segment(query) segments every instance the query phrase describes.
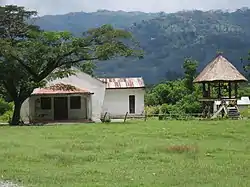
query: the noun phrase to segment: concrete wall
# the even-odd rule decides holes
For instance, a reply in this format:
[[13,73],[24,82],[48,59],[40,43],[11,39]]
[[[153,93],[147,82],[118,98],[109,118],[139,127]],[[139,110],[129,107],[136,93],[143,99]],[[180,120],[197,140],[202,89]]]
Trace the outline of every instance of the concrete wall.
[[[99,121],[101,116],[102,109],[105,93],[105,84],[89,75],[82,72],[79,72],[75,74],[77,75],[72,75],[72,76],[61,79],[57,79],[53,81],[48,83],[48,86],[53,85],[59,83],[69,84],[72,85],[81,89],[85,89],[93,93],[95,93],[91,95],[89,107],[91,106],[90,111],[91,115],[91,119],[94,121]],[[21,115],[22,119],[26,119],[27,121],[28,115],[26,114],[28,110],[29,116],[34,116],[33,112],[35,111],[30,110],[34,105],[35,104],[31,104],[35,101],[31,101],[27,100],[27,102],[26,100],[22,106],[21,113]],[[29,110],[27,107],[29,104],[27,103],[30,103]],[[76,111],[75,110],[73,113],[74,116]],[[48,113],[50,113],[49,110]]]
[[[44,97],[51,97],[51,109],[47,110],[41,109],[40,100],[41,96],[32,96],[24,103],[22,108],[21,111],[22,120],[26,122],[33,121],[50,121],[54,120],[54,97],[68,97],[68,119],[71,120],[76,120],[87,119],[91,118],[91,95],[79,95],[76,94],[72,95],[65,95],[59,96],[51,95],[47,95]],[[70,109],[70,96],[81,96],[81,109]],[[29,112],[27,112],[27,106],[26,108],[28,102],[29,108]]]
[[29,122],[29,117],[31,116],[30,111],[30,98],[26,99],[22,105],[20,113],[21,119],[22,120],[25,122]]
[[143,113],[144,111],[144,100],[145,90],[143,89],[107,89],[105,95],[103,110],[103,113],[108,112],[110,115],[115,116],[125,115],[128,111],[129,113],[129,95],[135,95],[135,114],[133,115],[139,115]]

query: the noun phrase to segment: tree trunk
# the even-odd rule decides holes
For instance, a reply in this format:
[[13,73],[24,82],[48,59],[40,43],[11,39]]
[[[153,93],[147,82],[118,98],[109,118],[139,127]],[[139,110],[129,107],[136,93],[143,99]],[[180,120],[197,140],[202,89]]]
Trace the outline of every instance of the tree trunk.
[[20,118],[21,107],[23,102],[22,102],[18,100],[19,101],[14,101],[14,110],[10,125],[15,126],[21,125],[20,124],[20,120],[21,116]]

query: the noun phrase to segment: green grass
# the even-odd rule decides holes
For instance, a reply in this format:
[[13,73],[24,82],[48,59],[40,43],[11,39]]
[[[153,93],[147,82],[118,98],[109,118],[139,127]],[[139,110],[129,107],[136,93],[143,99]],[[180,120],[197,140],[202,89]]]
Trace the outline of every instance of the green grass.
[[[153,120],[146,122],[140,121],[127,123],[113,124],[68,125],[60,126],[28,127],[0,127],[0,176],[5,180],[11,180],[28,186],[65,187],[93,187],[97,186],[114,187],[137,187],[141,186],[148,187],[204,187],[250,187],[250,121],[159,121]],[[196,149],[183,149],[184,144]]]

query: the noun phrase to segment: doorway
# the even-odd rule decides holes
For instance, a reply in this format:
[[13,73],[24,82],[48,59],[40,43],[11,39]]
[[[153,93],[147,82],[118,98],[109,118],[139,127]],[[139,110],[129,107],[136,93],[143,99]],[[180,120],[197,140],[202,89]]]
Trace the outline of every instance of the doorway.
[[135,95],[130,95],[129,98],[129,112],[130,114],[134,114],[135,112]]
[[68,97],[54,97],[54,120],[67,120],[68,118]]

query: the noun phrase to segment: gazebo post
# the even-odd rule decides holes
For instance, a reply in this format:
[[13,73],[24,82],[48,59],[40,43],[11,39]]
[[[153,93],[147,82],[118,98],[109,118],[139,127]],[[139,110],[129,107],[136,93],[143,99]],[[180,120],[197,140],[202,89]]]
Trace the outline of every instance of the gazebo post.
[[206,97],[206,87],[205,83],[202,83],[203,93],[203,97]]
[[221,84],[219,80],[219,84],[218,82],[219,85],[218,90],[218,98],[221,98]]
[[228,92],[229,95],[229,99],[231,99],[232,93],[231,83],[230,80],[228,84],[229,86],[229,91],[228,89],[229,93]]
[[236,81],[235,83],[235,99],[239,98],[238,97],[238,86]]
[[211,98],[211,91],[210,82],[208,82],[208,98]]

